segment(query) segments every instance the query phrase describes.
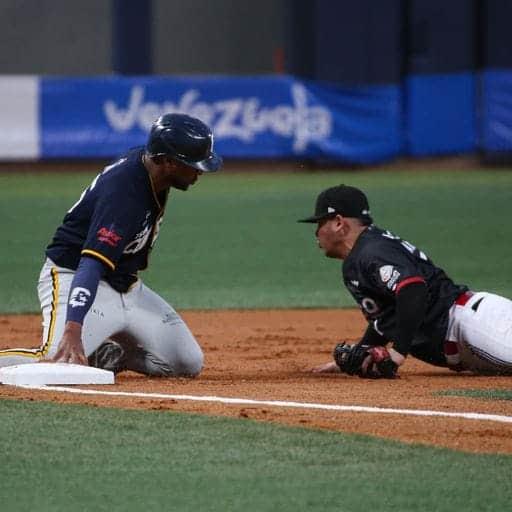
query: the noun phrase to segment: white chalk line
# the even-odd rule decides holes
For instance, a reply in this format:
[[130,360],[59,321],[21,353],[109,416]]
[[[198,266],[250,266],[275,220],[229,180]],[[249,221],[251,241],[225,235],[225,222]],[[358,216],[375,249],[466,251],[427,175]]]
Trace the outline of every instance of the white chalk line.
[[383,414],[392,414],[417,416],[457,418],[482,421],[490,421],[502,423],[512,423],[512,416],[466,412],[450,412],[430,410],[401,409],[346,405],[340,405],[300,402],[288,401],[260,400],[211,396],[177,395],[168,394],[114,391],[93,390],[58,386],[21,385],[17,387],[49,391],[54,391],[73,394],[145,398],[150,399],[176,400],[187,401],[209,402],[239,405],[248,405],[306,409],[313,409],[346,412],[353,412]]

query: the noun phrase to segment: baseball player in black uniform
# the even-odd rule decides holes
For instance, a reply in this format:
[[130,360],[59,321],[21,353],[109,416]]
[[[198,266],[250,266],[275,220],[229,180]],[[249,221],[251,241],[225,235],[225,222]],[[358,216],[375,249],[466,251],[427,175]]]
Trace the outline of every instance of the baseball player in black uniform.
[[352,345],[341,343],[334,348],[334,361],[315,368],[315,372],[339,371],[371,378],[386,377],[393,378],[409,354],[427,363],[457,371],[491,374],[512,374],[512,301],[491,293],[470,291],[467,286],[456,284],[419,249],[392,233],[373,224],[367,199],[362,190],[341,184],[325,190],[318,195],[314,215],[298,222],[317,223],[316,236],[318,244],[327,257],[343,259],[342,275],[345,285],[359,305],[368,322],[368,326],[359,343]]
[[0,366],[30,363],[42,359],[80,364],[90,364],[116,372],[127,369],[155,376],[197,375],[202,368],[203,355],[198,343],[182,319],[168,303],[143,283],[137,272],[146,268],[163,218],[170,188],[186,191],[203,172],[218,171],[223,160],[213,151],[213,137],[209,128],[198,119],[182,114],[165,114],[153,123],[146,147],[134,148],[100,173],[67,213],[46,250],[46,259],[40,275],[38,290],[43,316],[43,342],[39,349],[10,349],[0,351]]

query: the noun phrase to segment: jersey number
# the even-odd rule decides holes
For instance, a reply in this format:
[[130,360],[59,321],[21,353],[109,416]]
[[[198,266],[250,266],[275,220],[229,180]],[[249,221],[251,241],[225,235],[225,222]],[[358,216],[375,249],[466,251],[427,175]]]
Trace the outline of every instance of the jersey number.
[[373,315],[379,311],[379,307],[374,300],[368,297],[364,297],[361,302],[361,306],[364,311],[370,315]]

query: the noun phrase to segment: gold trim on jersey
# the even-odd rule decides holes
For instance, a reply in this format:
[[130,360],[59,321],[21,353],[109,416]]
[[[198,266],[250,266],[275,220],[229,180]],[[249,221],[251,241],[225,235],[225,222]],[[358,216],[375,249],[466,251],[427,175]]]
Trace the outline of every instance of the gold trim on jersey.
[[111,260],[99,253],[95,251],[89,249],[85,249],[81,251],[82,256],[83,254],[90,255],[98,259],[102,262],[106,264],[113,270],[115,270],[115,265]]
[[19,356],[30,357],[36,359],[38,359],[41,353],[40,349],[6,349],[0,351],[0,357],[6,357]]
[[23,356],[37,358],[46,356],[53,341],[53,339],[57,317],[57,312],[59,292],[59,281],[57,268],[53,267],[51,268],[52,286],[52,301],[51,306],[50,321],[47,338],[39,348],[35,349],[25,349],[21,348],[15,349],[8,349],[0,351],[0,357],[15,356]]

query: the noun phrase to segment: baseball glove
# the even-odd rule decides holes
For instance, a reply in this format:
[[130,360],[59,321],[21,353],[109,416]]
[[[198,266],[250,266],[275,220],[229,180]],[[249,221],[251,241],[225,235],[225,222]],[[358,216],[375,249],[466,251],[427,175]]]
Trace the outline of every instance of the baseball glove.
[[344,342],[336,345],[333,354],[334,359],[341,372],[351,375],[357,375],[363,378],[370,378],[374,379],[381,378],[386,378],[391,379],[397,377],[397,372],[398,366],[393,362],[387,349],[382,346],[374,346],[360,343],[353,345],[349,345]]

